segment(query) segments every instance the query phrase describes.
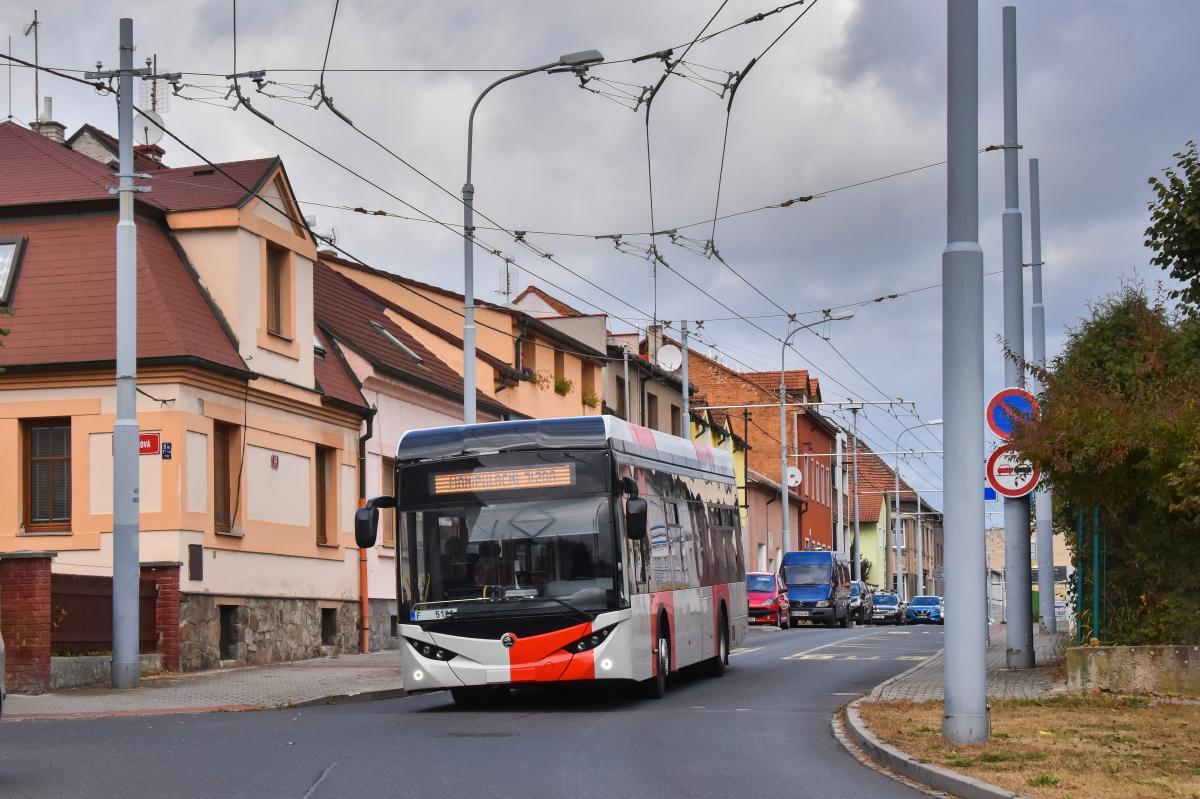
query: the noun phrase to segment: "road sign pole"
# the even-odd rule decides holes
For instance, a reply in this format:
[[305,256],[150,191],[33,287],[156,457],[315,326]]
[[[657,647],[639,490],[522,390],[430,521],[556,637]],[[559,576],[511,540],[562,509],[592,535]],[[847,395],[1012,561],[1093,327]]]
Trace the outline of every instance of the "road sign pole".
[[[1035,494],[1039,603],[1039,615],[1043,632],[1057,633],[1053,535],[1053,506],[1051,489],[1047,486],[1038,488]],[[1043,369],[1046,363],[1045,340],[1045,311],[1043,302],[1041,241],[1039,159],[1029,159],[1029,179],[1032,289],[1032,353],[1034,362]]]
[[[1024,325],[1022,247],[1022,219],[1019,207],[1017,111],[1016,12],[1014,5],[1002,8],[1003,30],[1004,161],[1005,207],[1002,218],[1003,252],[1004,336],[1012,355],[1005,358],[1005,377],[1008,386],[1024,386],[1023,366],[1016,360],[1024,357]],[[1034,665],[1030,541],[1030,509],[1028,496],[1004,500],[1007,664],[1009,668],[1029,668]]]

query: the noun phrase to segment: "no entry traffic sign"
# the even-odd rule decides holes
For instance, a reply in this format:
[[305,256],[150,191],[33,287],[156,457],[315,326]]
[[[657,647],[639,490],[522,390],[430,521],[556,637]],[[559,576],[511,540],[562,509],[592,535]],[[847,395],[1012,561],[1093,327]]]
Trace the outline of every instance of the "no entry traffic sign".
[[1024,389],[1009,387],[998,392],[991,398],[986,410],[986,423],[993,434],[1005,441],[1011,439],[1017,422],[1036,418],[1038,414],[1038,405],[1034,396]]
[[1040,476],[1039,470],[1032,464],[1024,459],[1009,445],[1002,445],[995,450],[988,459],[986,470],[988,483],[1002,496],[1008,498],[1018,498],[1026,495],[1034,490]]

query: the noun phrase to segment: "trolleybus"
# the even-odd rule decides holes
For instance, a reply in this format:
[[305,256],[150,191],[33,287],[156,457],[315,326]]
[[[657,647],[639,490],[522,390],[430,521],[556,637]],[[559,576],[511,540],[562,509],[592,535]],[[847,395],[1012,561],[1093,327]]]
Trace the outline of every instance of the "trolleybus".
[[606,416],[513,421],[409,431],[398,444],[393,495],[373,498],[355,515],[358,546],[374,546],[380,509],[395,508],[400,649],[405,685],[410,692],[450,689],[456,702],[473,702],[505,685],[618,679],[640,683],[649,696],[662,697],[669,672],[700,663],[714,676],[722,675],[748,624],[738,503],[732,459],[727,453]]

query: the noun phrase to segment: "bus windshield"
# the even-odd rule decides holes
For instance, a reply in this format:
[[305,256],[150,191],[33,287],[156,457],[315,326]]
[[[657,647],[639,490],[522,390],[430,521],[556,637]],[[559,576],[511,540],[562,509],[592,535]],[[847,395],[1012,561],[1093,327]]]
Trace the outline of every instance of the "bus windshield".
[[495,611],[510,612],[516,600],[522,610],[566,608],[587,613],[608,609],[614,605],[614,546],[611,499],[606,495],[569,498],[512,500],[454,505],[428,509],[412,515],[415,560],[412,617],[416,622]]

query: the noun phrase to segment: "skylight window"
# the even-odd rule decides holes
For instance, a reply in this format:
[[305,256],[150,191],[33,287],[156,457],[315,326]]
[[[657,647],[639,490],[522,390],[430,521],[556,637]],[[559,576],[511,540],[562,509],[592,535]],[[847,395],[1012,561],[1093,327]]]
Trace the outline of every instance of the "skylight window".
[[414,362],[421,363],[422,359],[417,353],[407,346],[377,322],[371,320],[370,324],[378,333],[390,343],[396,347]]
[[15,284],[16,275],[20,262],[24,243],[24,239],[0,239],[0,307],[9,306]]

